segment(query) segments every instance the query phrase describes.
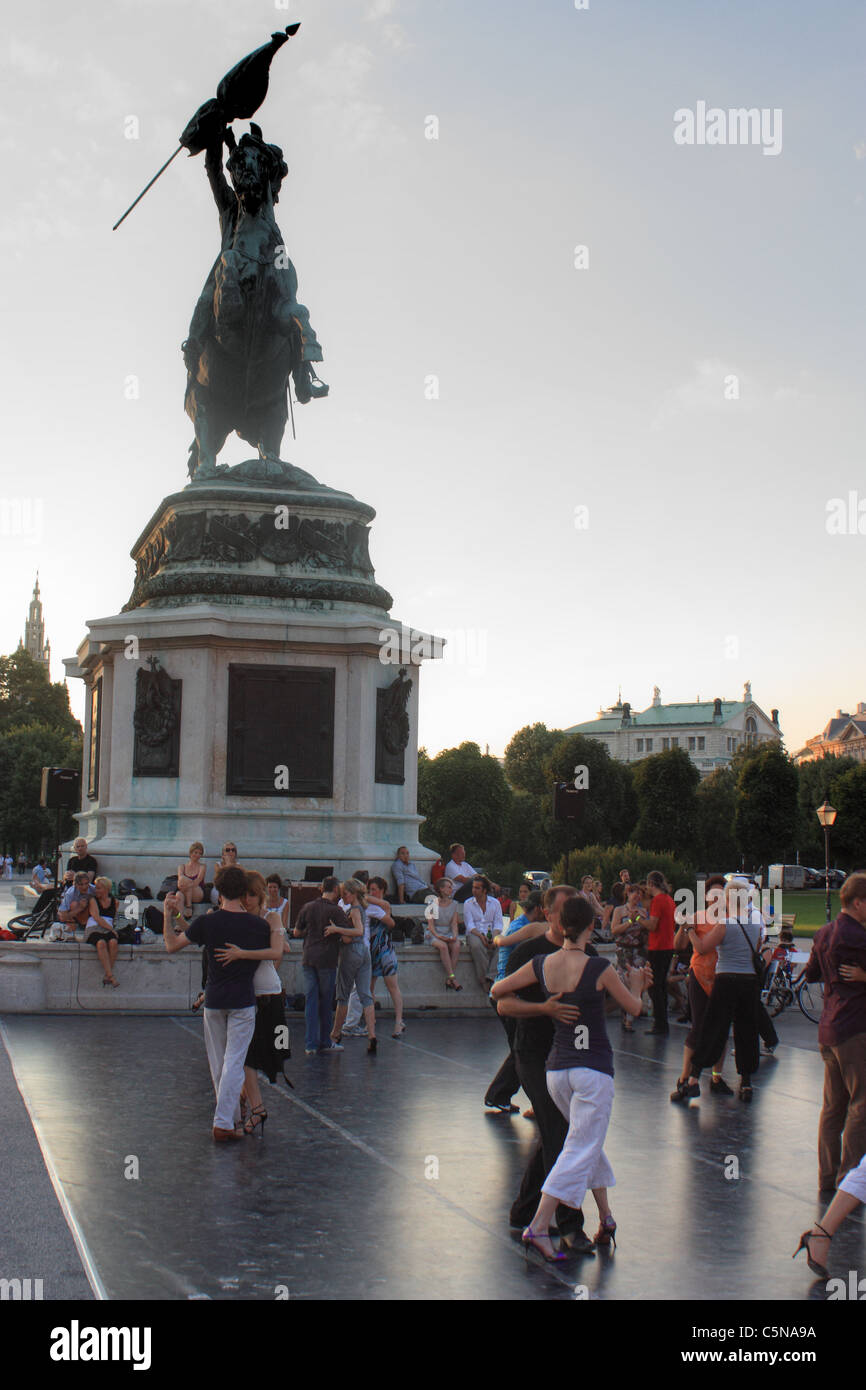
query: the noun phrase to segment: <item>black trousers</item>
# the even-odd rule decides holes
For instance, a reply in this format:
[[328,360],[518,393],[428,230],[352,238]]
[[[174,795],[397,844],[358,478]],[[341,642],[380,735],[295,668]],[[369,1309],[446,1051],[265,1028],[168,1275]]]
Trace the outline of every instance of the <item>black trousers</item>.
[[[491,1105],[510,1105],[513,1096],[520,1086],[514,1056],[512,1051],[517,1022],[516,1018],[498,1015],[506,1033],[509,1051],[505,1059],[487,1089],[485,1103]],[[495,1001],[491,1001],[495,1011],[496,1007]]]
[[768,1048],[777,1047],[779,1040],[778,1035],[766,1008],[759,998],[758,1011],[758,1029],[760,1037]]
[[759,1062],[758,1034],[759,1026],[759,984],[755,974],[716,974],[693,1059],[692,1075],[697,1076],[703,1068],[717,1060],[727,1039],[729,1030],[733,1024],[735,1063],[738,1074],[745,1079],[758,1070]]
[[[538,1128],[538,1138],[523,1177],[518,1195],[511,1208],[510,1221],[513,1226],[525,1226],[529,1224],[539,1204],[542,1185],[559,1155],[568,1132],[568,1124],[549,1094],[546,1081],[545,1057],[514,1053],[519,1083],[529,1098]],[[584,1222],[583,1211],[560,1204],[557,1209],[556,1226],[563,1235],[582,1231]]]
[[668,1007],[667,978],[674,952],[670,950],[648,950],[648,961],[653,973],[653,983],[650,989],[650,996],[653,1008],[653,1028],[668,1030]]

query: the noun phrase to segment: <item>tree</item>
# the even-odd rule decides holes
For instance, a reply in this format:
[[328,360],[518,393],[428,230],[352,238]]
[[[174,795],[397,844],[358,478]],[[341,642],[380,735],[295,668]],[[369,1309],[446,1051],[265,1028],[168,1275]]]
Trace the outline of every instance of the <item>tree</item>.
[[697,788],[695,807],[694,851],[699,866],[709,871],[733,868],[740,860],[734,829],[737,796],[735,776],[730,768],[719,768],[702,781]]
[[[837,775],[831,783],[829,800],[838,812],[837,819],[830,835],[831,853],[835,850],[850,869],[866,866],[866,764],[855,763],[851,767]],[[816,863],[823,865],[823,830],[821,856]]]
[[418,784],[418,807],[425,820],[420,829],[423,840],[438,849],[443,858],[449,844],[456,841],[464,845],[470,862],[476,857],[483,859],[496,851],[513,794],[506,781],[503,769],[496,758],[482,754],[477,743],[465,742],[455,749],[445,750],[431,760],[423,750],[423,757],[419,755]]
[[[82,743],[80,730],[71,732],[36,721],[27,724],[0,729],[0,844],[15,855],[23,850],[35,855],[55,846],[56,812],[39,807],[42,766],[81,767]],[[70,812],[62,812],[60,821],[61,839],[75,832],[75,825]]]
[[549,731],[544,723],[536,723],[522,728],[515,733],[505,751],[505,772],[508,782],[516,790],[539,796],[544,796],[550,793],[550,778],[544,767],[554,749],[566,736],[559,731]]
[[[606,844],[627,839],[633,827],[635,810],[630,769],[613,759],[604,744],[580,734],[563,736],[544,762],[547,790],[544,805],[540,809],[545,824],[549,829],[550,854],[560,855],[566,850],[591,843]],[[564,827],[553,821],[552,809],[553,785],[556,781],[574,784],[576,768],[586,768],[587,793],[582,821],[573,827]]]
[[674,855],[691,856],[697,812],[697,790],[701,776],[684,749],[674,748],[644,759],[634,767],[634,783],[639,813],[635,836],[638,843],[646,849],[669,852]]
[[52,683],[44,667],[21,648],[12,655],[0,657],[0,730],[33,722],[60,729],[72,734],[81,734],[81,726],[71,713],[67,688],[64,682]]
[[[797,769],[799,822],[796,841],[800,856],[800,862],[814,866],[824,866],[824,835],[816,814],[817,809],[826,799],[836,805],[830,788],[837,778],[848,770],[860,766],[854,759],[827,755],[815,760],[799,765]],[[831,854],[841,847],[833,831],[831,835]]]
[[735,816],[735,835],[741,851],[756,866],[765,866],[772,862],[785,862],[796,840],[798,824],[798,784],[796,768],[779,743],[773,741],[746,756],[742,762],[737,780],[737,800]]

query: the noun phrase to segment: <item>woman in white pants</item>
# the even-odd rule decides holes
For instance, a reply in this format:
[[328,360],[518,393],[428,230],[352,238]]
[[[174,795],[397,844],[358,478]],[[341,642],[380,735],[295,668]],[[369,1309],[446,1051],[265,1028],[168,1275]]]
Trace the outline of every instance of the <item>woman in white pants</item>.
[[630,970],[627,988],[608,959],[586,951],[595,925],[595,910],[586,898],[577,896],[564,901],[559,915],[564,937],[562,948],[552,954],[542,953],[492,987],[493,999],[539,983],[545,996],[570,1007],[568,1017],[555,1023],[554,1042],[546,1064],[548,1092],[570,1125],[561,1152],[542,1185],[542,1195],[533,1220],[523,1233],[524,1243],[534,1245],[547,1260],[561,1260],[568,1257],[553,1250],[548,1228],[559,1203],[579,1209],[588,1188],[592,1190],[601,1220],[594,1242],[601,1247],[615,1243],[616,1224],[607,1201],[607,1190],[616,1181],[603,1147],[610,1119],[614,1093],[612,1051],[605,1028],[605,992],[634,1017],[640,1014],[642,993],[653,977],[649,968]]
[[[829,1278],[828,1270],[823,1262],[827,1257],[829,1244],[838,1228],[858,1205],[866,1203],[866,1154],[856,1167],[850,1170],[842,1180],[832,1201],[821,1221],[814,1224],[811,1230],[802,1234],[794,1258],[802,1248],[806,1250],[808,1266],[817,1276],[825,1280]],[[813,1254],[813,1246],[817,1246],[817,1252]]]

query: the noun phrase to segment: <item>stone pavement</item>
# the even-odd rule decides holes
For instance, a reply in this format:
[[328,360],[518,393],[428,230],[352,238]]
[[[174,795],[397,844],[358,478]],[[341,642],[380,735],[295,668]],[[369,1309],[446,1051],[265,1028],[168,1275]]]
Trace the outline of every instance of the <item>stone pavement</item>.
[[[81,1237],[95,1289],[111,1299],[273,1299],[277,1289],[296,1299],[572,1299],[585,1289],[595,1299],[800,1300],[825,1297],[803,1262],[790,1260],[799,1234],[817,1214],[815,1140],[822,1072],[814,1025],[790,1011],[781,1018],[778,1058],[762,1062],[752,1107],[708,1095],[685,1109],[669,1104],[685,1030],[674,1028],[668,1041],[647,1036],[645,1022],[631,1038],[612,1025],[617,1092],[607,1150],[619,1181],[610,1198],[619,1226],[617,1250],[549,1268],[523,1250],[506,1217],[535,1133],[531,1120],[484,1112],[483,1092],[504,1054],[504,1035],[496,1019],[412,1019],[402,1041],[392,1041],[385,1026],[378,1057],[367,1057],[364,1040],[347,1038],[344,1054],[306,1058],[299,1026],[293,1027],[292,1090],[263,1083],[269,1115],[264,1136],[219,1148],[210,1141],[212,1099],[199,1018],[6,1016],[2,1031],[51,1167]],[[13,1199],[0,1236],[1,1274],[45,1278],[45,1297],[86,1295],[82,1263],[73,1271],[65,1224],[7,1069],[2,1074],[5,1132],[15,1137]],[[834,1241],[831,1274],[863,1268],[863,1220],[856,1216]],[[596,1211],[587,1199],[587,1228],[595,1231]]]

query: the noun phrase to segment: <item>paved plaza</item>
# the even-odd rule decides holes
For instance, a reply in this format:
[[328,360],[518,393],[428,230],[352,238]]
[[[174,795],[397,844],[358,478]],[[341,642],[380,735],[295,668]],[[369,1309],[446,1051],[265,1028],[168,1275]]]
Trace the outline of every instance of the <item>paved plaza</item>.
[[[508,1228],[508,1212],[535,1135],[530,1119],[484,1112],[483,1092],[504,1054],[504,1034],[496,1019],[411,1018],[403,1041],[393,1041],[383,1017],[379,1055],[368,1058],[364,1040],[347,1038],[343,1055],[304,1057],[302,1020],[293,1021],[293,1057],[287,1068],[296,1089],[262,1083],[269,1115],[264,1136],[218,1148],[210,1140],[212,1094],[198,1017],[7,1016],[1,1021],[0,1118],[9,1146],[0,1244],[5,1273],[43,1279],[45,1298],[176,1299],[575,1299],[807,1300],[825,1298],[803,1262],[790,1260],[799,1235],[817,1215],[815,1142],[822,1074],[814,1025],[790,1010],[779,1021],[778,1057],[762,1061],[752,1106],[708,1096],[686,1109],[669,1104],[685,1029],[674,1027],[668,1040],[647,1036],[645,1020],[629,1038],[612,1022],[617,1092],[607,1149],[618,1179],[610,1200],[619,1225],[617,1249],[546,1268]],[[863,1223],[856,1213],[833,1243],[831,1274],[863,1268]],[[587,1200],[587,1229],[595,1231],[595,1204]],[[740,1178],[725,1177],[734,1158]]]

